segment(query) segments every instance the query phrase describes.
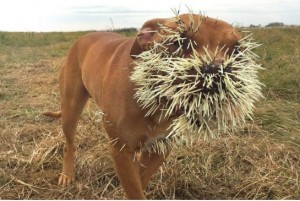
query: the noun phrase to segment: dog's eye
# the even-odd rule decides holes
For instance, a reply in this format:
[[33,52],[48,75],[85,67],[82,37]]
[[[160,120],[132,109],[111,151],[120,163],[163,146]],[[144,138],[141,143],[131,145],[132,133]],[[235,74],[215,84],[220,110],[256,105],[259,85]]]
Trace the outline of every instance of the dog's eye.
[[173,45],[177,47],[179,47],[183,45],[184,45],[185,42],[187,38],[186,37],[185,33],[181,33],[180,36],[180,38],[176,40],[173,41]]

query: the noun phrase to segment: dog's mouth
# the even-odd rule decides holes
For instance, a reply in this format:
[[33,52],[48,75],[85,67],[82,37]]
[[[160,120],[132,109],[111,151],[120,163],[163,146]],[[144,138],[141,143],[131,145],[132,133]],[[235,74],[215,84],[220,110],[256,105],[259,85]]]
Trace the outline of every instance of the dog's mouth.
[[[208,64],[204,62],[201,67],[195,68],[197,67],[192,66],[186,70],[184,74],[179,75],[174,73],[174,74],[170,79],[169,86],[175,86],[172,93],[179,97],[181,96],[180,93],[186,93],[182,94],[187,104],[180,103],[175,106],[172,114],[169,115],[178,116],[187,113],[191,110],[191,104],[195,99],[199,99],[199,94],[205,97],[210,96],[220,95],[222,93],[226,93],[227,89],[225,80],[227,76],[230,80],[234,80],[237,88],[241,87],[240,80],[232,73],[233,69],[230,63],[225,69],[223,64],[218,65],[213,63]],[[168,108],[172,107],[173,97],[169,95],[159,97],[161,98],[156,100],[158,105],[164,105]],[[163,79],[160,81],[158,81],[151,86],[151,90],[159,89],[164,84],[165,80]],[[162,78],[168,76],[167,72],[154,71],[149,73],[153,75],[156,73]],[[184,101],[182,99],[179,103]]]
[[[188,104],[175,107],[174,116],[179,116],[188,113],[192,110],[193,105],[192,104],[195,99],[199,99],[199,94],[204,97],[210,97],[218,96],[222,93],[226,93],[227,91],[226,83],[225,80],[227,75],[230,79],[235,81],[236,85],[235,87],[238,88],[243,85],[239,83],[243,81],[237,79],[232,73],[233,69],[231,63],[224,69],[223,64],[217,65],[213,63],[208,64],[204,62],[200,69],[201,70],[197,72],[194,67],[186,71],[186,78],[178,78],[180,77],[175,78],[171,85],[178,86],[190,85],[187,83],[193,83],[193,86],[188,86],[186,87],[192,89],[186,98]],[[191,116],[190,119],[191,124],[200,127],[201,124],[198,118],[195,118],[195,116]],[[171,101],[165,97],[164,103],[167,107],[171,107]],[[174,93],[178,93],[182,90],[179,86]],[[213,116],[217,115],[214,112]]]

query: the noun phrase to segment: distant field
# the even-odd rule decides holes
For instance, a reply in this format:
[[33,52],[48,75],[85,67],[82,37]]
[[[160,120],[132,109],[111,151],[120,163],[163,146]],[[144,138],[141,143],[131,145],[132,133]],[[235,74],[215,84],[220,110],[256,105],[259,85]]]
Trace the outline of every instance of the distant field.
[[[61,166],[63,139],[60,122],[41,116],[42,112],[48,110],[59,110],[58,75],[62,63],[69,48],[74,40],[87,32],[61,33],[12,33],[0,32],[0,199],[124,199],[124,194],[113,169],[112,161],[108,153],[108,140],[101,126],[101,114],[92,101],[87,105],[78,127],[77,142],[76,177],[76,183],[66,188],[62,188],[56,185]],[[234,136],[226,136],[210,142],[200,141],[172,153],[168,160],[150,182],[146,196],[152,199],[300,199],[300,28],[295,26],[290,28],[269,28],[251,29],[255,37],[262,45],[256,52],[260,57],[265,70],[260,72],[260,79],[267,86],[262,90],[266,98],[258,103],[254,115],[254,120],[248,122],[247,126]],[[122,33],[128,36],[136,33]]]

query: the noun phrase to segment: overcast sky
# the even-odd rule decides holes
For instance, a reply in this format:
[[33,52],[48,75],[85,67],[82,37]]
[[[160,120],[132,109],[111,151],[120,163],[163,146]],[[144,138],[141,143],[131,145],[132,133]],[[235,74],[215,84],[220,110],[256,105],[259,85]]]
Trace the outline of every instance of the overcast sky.
[[191,7],[195,14],[200,11],[208,16],[224,20],[231,24],[247,26],[251,24],[258,25],[258,24],[265,25],[272,22],[282,22],[286,24],[291,24],[300,25],[300,0],[149,0],[145,1],[139,0],[1,0],[0,7],[0,31],[68,31],[91,30],[100,30],[114,28],[134,27],[139,28],[146,20],[158,17],[169,17],[174,16],[170,8],[180,8],[181,13],[187,12],[186,6]]

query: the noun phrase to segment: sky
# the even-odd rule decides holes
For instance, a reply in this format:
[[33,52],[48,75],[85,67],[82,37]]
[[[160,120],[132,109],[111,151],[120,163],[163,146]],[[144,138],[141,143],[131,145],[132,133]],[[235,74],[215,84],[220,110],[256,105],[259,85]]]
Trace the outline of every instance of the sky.
[[146,1],[138,0],[1,0],[0,7],[0,31],[33,31],[37,32],[58,31],[72,31],[101,30],[134,27],[139,28],[149,19],[161,17],[170,17],[174,16],[171,9],[175,8],[182,13],[188,12],[187,7],[193,10],[194,13],[202,13],[210,17],[220,19],[234,25],[247,26],[251,24],[264,26],[269,23],[274,22],[282,22],[288,25],[300,25],[300,0],[150,0]]

